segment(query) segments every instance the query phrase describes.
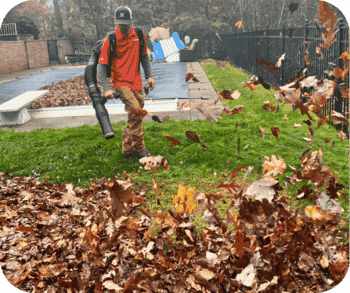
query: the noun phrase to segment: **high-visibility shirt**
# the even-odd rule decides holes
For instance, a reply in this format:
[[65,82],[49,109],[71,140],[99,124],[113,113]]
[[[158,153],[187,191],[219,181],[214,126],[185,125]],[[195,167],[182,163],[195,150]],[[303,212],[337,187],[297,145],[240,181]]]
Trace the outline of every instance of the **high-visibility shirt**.
[[[116,89],[117,87],[124,86],[128,86],[136,91],[142,90],[142,80],[139,65],[140,62],[139,49],[140,44],[138,36],[134,28],[130,26],[131,31],[128,36],[123,35],[119,30],[118,25],[115,30],[117,46],[116,51],[116,57],[112,58],[111,73],[112,81]],[[110,52],[110,48],[108,36],[106,36],[100,54],[99,63],[102,64],[108,65],[109,56]],[[144,46],[142,55],[147,55],[147,40],[144,32],[143,34],[144,40]]]

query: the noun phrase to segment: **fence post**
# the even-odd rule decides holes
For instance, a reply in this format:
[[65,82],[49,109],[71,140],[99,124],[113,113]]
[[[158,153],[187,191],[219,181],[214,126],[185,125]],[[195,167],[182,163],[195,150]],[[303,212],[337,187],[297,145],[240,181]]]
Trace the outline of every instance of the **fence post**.
[[[282,56],[285,52],[285,47],[284,32],[286,23],[284,22],[283,21],[282,32]],[[285,85],[284,84],[284,60],[282,60],[281,65],[281,86]]]
[[[306,18],[305,23],[305,42],[307,42],[308,30],[308,21]],[[306,64],[305,56],[306,52],[306,48],[308,47],[307,45],[309,44],[305,43],[303,44],[305,44],[304,49],[304,63],[305,69],[307,65]],[[306,73],[307,75],[307,72]]]
[[211,32],[209,33],[208,46],[209,55],[210,57],[208,58],[212,58],[212,55],[211,42],[212,37],[211,36],[212,33]]
[[[268,36],[269,26],[269,22],[267,22],[266,38],[266,59],[264,60],[268,61]],[[269,81],[268,78],[268,73],[266,70],[266,74],[265,79],[267,81]]]
[[249,27],[247,27],[246,41],[247,47],[245,56],[247,57],[247,61],[245,65],[245,70],[249,72],[251,72],[250,62],[250,58],[248,57],[249,55],[249,42],[250,38],[249,33]]
[[240,36],[240,44],[241,48],[240,61],[240,70],[242,67],[242,35],[243,31],[241,29]]
[[[256,28],[255,33],[255,44],[256,44],[255,48],[256,54],[256,59],[258,56],[258,46],[257,39],[258,41],[257,31],[258,27],[256,24],[255,30]],[[254,74],[257,74],[257,66],[253,66],[254,70]]]
[[[343,108],[344,110],[344,115],[345,113],[345,101],[342,97],[338,88],[336,88],[335,93],[334,109],[333,110],[340,113],[344,116],[343,113]],[[338,56],[333,56],[338,58],[337,59],[337,63],[336,61],[338,67],[341,68],[341,63],[343,63],[341,59],[339,59],[339,58],[342,53],[342,18],[340,18],[338,22],[338,24],[339,30],[337,34],[338,46]],[[343,130],[344,124],[337,124],[335,126],[338,131]],[[339,79],[337,79],[336,82],[339,86]],[[344,101],[344,108],[342,105]],[[330,114],[330,120],[331,118],[331,112]]]

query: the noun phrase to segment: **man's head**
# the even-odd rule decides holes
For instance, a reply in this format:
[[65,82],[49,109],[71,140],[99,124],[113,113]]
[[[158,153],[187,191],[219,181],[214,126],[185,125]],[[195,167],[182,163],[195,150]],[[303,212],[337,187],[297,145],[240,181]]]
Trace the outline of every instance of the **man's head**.
[[132,16],[132,12],[130,8],[125,6],[119,6],[115,11],[115,16],[117,24],[121,33],[125,35],[129,35],[130,31],[130,25],[132,24],[133,20]]

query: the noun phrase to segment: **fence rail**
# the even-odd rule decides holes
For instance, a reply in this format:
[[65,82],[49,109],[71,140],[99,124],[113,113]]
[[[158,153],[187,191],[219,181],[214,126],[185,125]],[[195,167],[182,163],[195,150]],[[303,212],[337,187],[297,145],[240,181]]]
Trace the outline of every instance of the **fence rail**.
[[[333,67],[337,66],[344,70],[344,64],[343,60],[339,58],[342,53],[346,51],[349,46],[349,27],[343,26],[343,19],[340,19],[337,24],[338,33],[335,36],[336,40],[329,49],[328,51],[322,50],[324,59],[321,61],[316,53],[316,47],[323,43],[322,34],[326,32],[326,28],[316,25],[311,27],[306,19],[304,27],[294,28],[286,28],[285,23],[281,29],[269,29],[268,23],[266,30],[257,30],[245,32],[230,34],[220,34],[220,39],[216,34],[200,35],[195,35],[187,34],[192,39],[198,38],[199,42],[199,58],[208,58],[211,53],[216,50],[224,50],[230,63],[244,70],[252,75],[260,75],[266,82],[280,86],[289,83],[291,78],[295,76],[305,68],[307,68],[306,76],[315,76],[319,79],[326,78],[332,80],[338,84],[344,83],[349,87],[349,77],[343,80],[328,76],[324,71],[328,69],[332,72]],[[325,107],[326,109],[322,111],[321,117],[329,116],[328,122],[333,125],[331,114],[333,110],[340,113],[346,117],[346,112],[349,112],[349,99],[345,99],[341,96],[340,91],[336,89],[333,97],[327,100]],[[253,58],[260,58],[273,63],[277,63],[278,59],[285,53],[285,60],[282,61],[281,69],[273,74],[263,70],[264,66],[257,66],[257,62]],[[344,124],[337,124],[334,128],[345,131],[349,140],[349,132],[348,127]],[[306,48],[308,48],[310,65],[306,65],[304,59]],[[184,39],[185,33],[179,33],[180,38]],[[307,102],[304,98],[303,103]]]
[[0,31],[0,35],[17,35],[17,32],[16,23],[11,23],[7,24],[2,24],[1,27]]

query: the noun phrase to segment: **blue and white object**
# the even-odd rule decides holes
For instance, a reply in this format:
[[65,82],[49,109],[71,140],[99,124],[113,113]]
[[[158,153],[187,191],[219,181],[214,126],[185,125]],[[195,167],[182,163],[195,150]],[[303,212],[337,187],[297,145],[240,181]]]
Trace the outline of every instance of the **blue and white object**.
[[185,40],[186,45],[188,45],[190,42],[190,37],[189,36],[185,36],[184,40]]
[[180,53],[176,53],[166,58],[166,62],[180,62]]
[[[160,40],[159,43],[155,42],[152,42],[153,47],[155,56],[156,57],[152,60],[154,61],[158,59],[163,60],[168,58],[177,53],[182,49],[186,48],[186,47],[182,41],[181,41],[179,36],[178,33],[174,32],[171,38],[164,40]],[[176,56],[173,56],[172,60],[173,60],[174,57],[176,60]],[[175,61],[170,61],[170,62],[174,62]]]

